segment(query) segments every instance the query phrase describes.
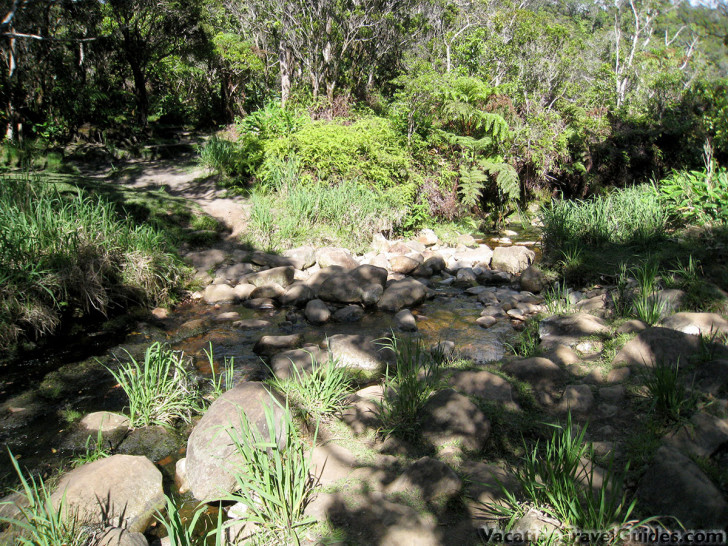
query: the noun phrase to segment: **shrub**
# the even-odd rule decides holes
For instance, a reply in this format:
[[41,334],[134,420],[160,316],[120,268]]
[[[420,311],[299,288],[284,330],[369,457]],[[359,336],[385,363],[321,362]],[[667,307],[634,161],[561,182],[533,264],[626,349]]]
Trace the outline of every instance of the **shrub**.
[[728,224],[728,169],[722,168],[717,170],[709,169],[701,171],[673,171],[671,175],[659,183],[660,192],[665,197],[668,210],[672,218],[680,223],[700,225],[711,224]]
[[638,244],[643,245],[663,238],[668,225],[668,213],[663,201],[652,186],[638,186],[615,191],[605,196],[595,197],[589,200],[555,201],[543,209],[541,215],[544,226],[544,241],[547,247],[552,250],[571,244],[598,246],[609,244]]
[[[82,525],[77,516],[69,510],[64,494],[57,508],[51,498],[51,489],[44,483],[43,478],[25,477],[15,457],[9,452],[13,466],[21,482],[22,489],[20,493],[25,497],[25,502],[14,503],[19,512],[18,518],[0,517],[0,522],[9,524],[19,530],[22,534],[16,538],[18,544],[30,546],[81,546],[87,544],[90,537],[90,529]],[[8,502],[0,504],[14,504]]]
[[38,336],[53,333],[59,325],[64,312],[107,312],[112,305],[133,301],[141,303],[157,303],[165,299],[181,278],[179,263],[167,249],[167,243],[162,233],[146,225],[136,226],[119,218],[110,204],[75,188],[69,193],[60,193],[53,184],[39,177],[5,178],[0,181],[0,312],[0,346],[12,343],[22,334]]
[[191,375],[184,366],[184,359],[182,353],[169,350],[157,342],[147,348],[143,364],[139,363],[127,353],[130,360],[120,365],[117,371],[107,368],[125,392],[129,400],[129,410],[130,426],[137,427],[155,424],[169,427],[177,418],[190,423],[191,414],[200,410],[198,392]]
[[[240,430],[232,429],[229,434],[241,461],[241,466],[236,474],[237,492],[221,500],[242,503],[247,507],[246,521],[259,525],[261,544],[287,544],[291,541],[298,542],[298,533],[301,528],[315,521],[311,518],[304,517],[304,511],[310,499],[315,483],[311,473],[312,469],[311,455],[297,433],[286,406],[281,428],[277,429],[272,407],[267,405],[265,412],[268,432],[267,437],[260,433],[256,426],[250,423],[244,413],[240,414],[241,423]],[[273,398],[271,403],[278,403]]]

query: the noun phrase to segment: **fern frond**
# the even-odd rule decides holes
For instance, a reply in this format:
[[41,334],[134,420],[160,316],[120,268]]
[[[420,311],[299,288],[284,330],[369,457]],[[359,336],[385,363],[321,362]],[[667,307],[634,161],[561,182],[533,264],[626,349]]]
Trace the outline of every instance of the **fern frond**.
[[478,204],[483,190],[485,187],[484,183],[489,180],[488,176],[481,170],[476,167],[469,167],[463,165],[460,168],[459,193],[463,204],[467,207],[472,207]]
[[518,199],[520,196],[520,182],[517,171],[508,163],[491,159],[487,159],[479,162],[479,166],[487,173],[495,177],[497,187],[502,199],[505,200]]

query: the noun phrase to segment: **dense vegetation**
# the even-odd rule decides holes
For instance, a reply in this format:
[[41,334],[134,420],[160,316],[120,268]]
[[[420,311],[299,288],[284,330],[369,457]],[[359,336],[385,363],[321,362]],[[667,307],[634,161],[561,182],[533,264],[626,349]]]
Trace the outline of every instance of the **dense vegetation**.
[[602,187],[661,178],[674,169],[701,170],[703,146],[708,141],[719,164],[728,158],[726,6],[663,0],[621,0],[617,3],[492,0],[467,1],[411,0],[404,2],[281,2],[277,0],[114,0],[107,2],[15,2],[0,23],[5,67],[0,82],[4,111],[0,117],[9,139],[39,139],[51,147],[79,140],[128,145],[167,124],[209,127],[238,120],[234,142],[217,141],[205,155],[240,185],[267,179],[276,160],[295,158],[311,182],[352,180],[384,190],[395,186],[409,213],[403,227],[414,227],[429,217],[450,218],[478,210],[488,212],[496,222],[512,210],[512,203],[542,187],[581,197]]

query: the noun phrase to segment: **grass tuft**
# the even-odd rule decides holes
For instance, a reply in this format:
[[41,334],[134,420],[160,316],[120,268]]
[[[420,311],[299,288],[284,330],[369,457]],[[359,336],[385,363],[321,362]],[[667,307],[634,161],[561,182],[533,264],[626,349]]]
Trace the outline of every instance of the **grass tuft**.
[[129,415],[131,427],[154,425],[170,426],[177,418],[189,423],[192,413],[200,411],[198,392],[191,375],[184,365],[183,354],[169,349],[156,342],[146,349],[144,361],[140,364],[128,352],[129,361],[121,364],[117,370],[107,369],[127,394],[129,401]]
[[650,411],[654,411],[668,421],[677,422],[686,417],[695,407],[697,400],[688,390],[680,379],[680,367],[679,362],[674,366],[659,362],[653,367],[645,370],[642,374],[642,380],[648,390],[651,401]]

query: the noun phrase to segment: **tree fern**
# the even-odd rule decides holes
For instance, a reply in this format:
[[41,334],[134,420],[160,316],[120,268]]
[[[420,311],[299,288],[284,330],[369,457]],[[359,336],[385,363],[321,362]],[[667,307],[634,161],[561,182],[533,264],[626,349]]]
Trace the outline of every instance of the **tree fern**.
[[520,182],[517,171],[509,164],[500,160],[500,158],[488,158],[479,162],[479,166],[486,172],[495,178],[498,191],[502,201],[519,199],[520,195]]
[[476,166],[470,167],[463,165],[460,168],[459,195],[460,193],[461,201],[466,207],[472,207],[478,205],[482,192],[485,187],[484,183],[489,180],[488,176],[480,169]]

